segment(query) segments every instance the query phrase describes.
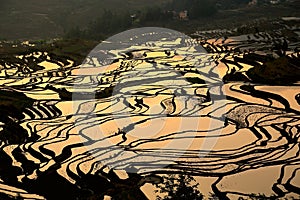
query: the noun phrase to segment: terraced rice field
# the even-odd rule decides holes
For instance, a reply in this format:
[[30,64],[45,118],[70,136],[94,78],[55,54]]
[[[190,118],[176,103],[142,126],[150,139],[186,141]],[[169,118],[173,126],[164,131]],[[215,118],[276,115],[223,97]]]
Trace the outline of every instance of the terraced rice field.
[[165,198],[169,191],[173,191],[173,199],[178,196],[182,199],[241,199],[300,198],[300,158],[299,154],[300,118],[300,86],[293,75],[276,78],[280,71],[259,74],[256,70],[268,63],[284,63],[285,70],[294,69],[295,74],[299,73],[299,34],[294,39],[280,37],[280,31],[271,33],[263,32],[238,36],[207,38],[208,34],[215,36],[223,32],[198,32],[197,40],[176,31],[159,28],[144,28],[131,30],[115,36],[100,44],[92,50],[81,65],[66,57],[56,57],[50,53],[37,50],[24,55],[18,55],[15,61],[2,64],[0,78],[1,87],[0,92],[0,189],[1,199],[19,198],[24,199],[148,199]]

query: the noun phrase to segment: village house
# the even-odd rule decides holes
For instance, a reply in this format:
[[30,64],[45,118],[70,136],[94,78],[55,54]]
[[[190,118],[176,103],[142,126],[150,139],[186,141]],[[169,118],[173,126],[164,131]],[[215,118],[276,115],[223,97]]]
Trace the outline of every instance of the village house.
[[184,11],[180,11],[178,15],[179,19],[182,20],[188,20],[188,11],[186,10]]
[[248,4],[249,6],[253,6],[257,5],[258,1],[257,3],[257,0],[251,0]]

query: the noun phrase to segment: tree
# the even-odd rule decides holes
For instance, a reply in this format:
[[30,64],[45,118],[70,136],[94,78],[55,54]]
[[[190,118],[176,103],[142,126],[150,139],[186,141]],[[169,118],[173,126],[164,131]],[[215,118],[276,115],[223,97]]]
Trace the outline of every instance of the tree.
[[213,15],[216,11],[215,3],[213,1],[209,0],[193,0],[192,6],[189,10],[189,15],[190,19],[195,19],[203,17],[207,17]]
[[162,198],[158,196],[157,195],[157,200],[201,200],[203,199],[203,195],[201,193],[197,188],[199,184],[197,183],[193,184],[194,181],[195,183],[195,179],[191,176],[182,174],[176,175],[173,174],[168,176],[163,177],[165,181],[161,184],[156,185],[160,189],[155,192],[163,193],[167,194]]

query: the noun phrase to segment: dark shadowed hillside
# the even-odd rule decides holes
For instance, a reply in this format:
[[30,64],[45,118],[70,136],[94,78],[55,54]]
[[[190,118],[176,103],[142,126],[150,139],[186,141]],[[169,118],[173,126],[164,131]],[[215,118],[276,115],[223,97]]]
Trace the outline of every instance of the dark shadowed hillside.
[[19,39],[26,38],[35,39],[48,38],[60,36],[67,30],[72,27],[79,26],[85,26],[93,20],[91,19],[96,19],[105,9],[109,10],[113,10],[116,12],[122,12],[126,11],[133,12],[146,6],[162,5],[168,0],[154,0],[150,1],[146,0],[73,0],[26,0],[26,2],[17,0],[0,0],[0,39]]
[[[147,26],[167,27],[176,30],[187,33],[193,33],[200,30],[221,29],[235,28],[246,23],[257,20],[266,19],[278,20],[276,19],[287,16],[299,16],[300,1],[290,0],[282,0],[276,4],[271,4],[269,0],[258,0],[255,6],[249,4],[250,0],[142,0],[45,0],[41,1],[37,0],[27,0],[26,2],[18,0],[0,0],[0,40],[21,40],[26,39],[35,40],[56,38],[65,36],[88,39],[102,39],[119,32],[132,28]],[[174,18],[174,11],[178,19],[178,14],[186,9],[189,20],[181,20]]]

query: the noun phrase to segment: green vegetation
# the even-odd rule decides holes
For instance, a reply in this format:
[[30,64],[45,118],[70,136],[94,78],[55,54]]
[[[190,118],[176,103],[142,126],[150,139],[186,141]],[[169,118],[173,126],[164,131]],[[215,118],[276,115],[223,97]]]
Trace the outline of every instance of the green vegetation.
[[168,27],[172,26],[172,22],[176,21],[176,26],[182,26],[185,28],[187,24],[185,23],[178,23],[179,19],[179,12],[187,11],[189,19],[194,20],[204,17],[209,17],[216,13],[216,9],[215,4],[212,0],[171,0],[168,4],[159,6],[148,6],[141,9],[130,12],[129,11],[117,12],[110,10],[105,9],[101,15],[97,18],[91,21],[87,27],[74,27],[69,30],[66,35],[67,38],[76,38],[95,39],[102,40],[112,35],[123,31],[131,28],[149,26],[161,26],[163,27],[168,26]]
[[6,39],[10,40],[19,39],[49,39],[63,36],[64,34],[75,27],[80,27],[80,29],[84,29],[93,21],[99,18],[105,10],[113,10],[114,13],[134,12],[149,6],[162,6],[169,0],[154,0],[150,1],[146,0],[72,0],[42,0],[44,1],[28,0],[25,2],[17,0],[2,0],[0,3],[0,39]]
[[261,65],[257,65],[249,69],[246,73],[246,77],[243,72],[233,70],[222,78],[225,83],[230,82],[238,81],[249,82],[259,83],[271,85],[289,85],[295,83],[299,81],[300,73],[299,67],[300,65],[300,61],[298,57],[291,57],[284,55],[283,56],[276,58],[266,56],[266,61]]
[[287,56],[284,56],[265,63],[263,64],[265,65],[255,67],[248,70],[247,74],[251,79],[254,82],[262,83],[266,84],[287,85],[294,83],[298,81],[299,81],[300,73],[300,63],[299,59],[294,59]]
[[172,174],[164,177],[164,181],[162,184],[158,184],[157,187],[160,189],[155,192],[159,193],[164,194],[166,195],[163,197],[157,196],[157,200],[193,200],[201,200],[203,199],[203,195],[201,193],[197,188],[199,184],[200,183],[194,183],[196,182],[194,178],[192,176],[188,175],[181,174],[177,175]]
[[[221,29],[231,29],[251,21],[265,18],[272,19],[284,16],[299,16],[299,1],[291,3],[288,1],[279,5],[265,6],[265,4],[255,7],[251,7],[247,6],[250,0],[142,0],[45,0],[41,1],[31,0],[24,2],[18,0],[2,1],[0,3],[0,40],[22,40],[27,39],[34,40],[60,38],[64,36],[67,38],[96,39],[100,40],[121,31],[132,28],[146,26],[153,26],[166,27],[186,33],[191,33],[198,30]],[[186,10],[188,13],[189,20],[179,20],[178,13]]]
[[6,144],[20,144],[29,139],[27,132],[24,128],[19,125],[18,120],[22,119],[24,117],[22,113],[26,107],[28,107],[32,105],[34,101],[26,96],[25,94],[9,90],[2,90],[4,89],[0,90],[0,99],[1,97],[0,106],[0,113],[5,113],[5,115],[1,114],[0,117],[0,122],[5,124],[1,125],[0,134],[0,140],[4,142]]
[[[21,63],[25,66],[31,60],[23,60],[16,57],[22,55],[27,55],[34,52],[47,52],[54,59],[63,63],[67,62],[67,58],[75,62],[74,65],[78,65],[82,63],[86,56],[98,43],[98,41],[89,40],[73,39],[65,39],[63,40],[51,40],[47,41],[43,40],[33,42],[34,46],[30,46],[24,45],[19,42],[2,42],[0,49],[0,65],[5,66],[5,63],[11,66],[17,63]],[[30,63],[30,68],[34,67],[39,63]]]

